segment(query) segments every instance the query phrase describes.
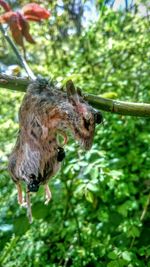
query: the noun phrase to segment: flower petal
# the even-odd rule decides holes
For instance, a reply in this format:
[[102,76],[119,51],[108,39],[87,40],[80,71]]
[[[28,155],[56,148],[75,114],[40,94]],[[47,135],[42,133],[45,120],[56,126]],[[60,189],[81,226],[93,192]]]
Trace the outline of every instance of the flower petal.
[[[50,12],[48,11],[44,8],[35,3],[30,3],[26,5],[25,5],[22,10],[25,17],[26,16],[33,16],[37,18],[38,18],[39,21],[43,19],[48,19],[50,15]],[[27,18],[30,19],[30,17]]]
[[11,8],[8,3],[3,0],[0,0],[0,4],[4,9],[4,10],[8,12],[9,11],[11,11]]
[[17,44],[23,47],[24,47],[23,41],[22,28],[22,27],[19,20],[19,16],[16,12],[14,16],[13,14],[12,17],[10,19],[9,23],[10,29],[12,33],[13,38]]
[[33,39],[29,32],[30,27],[28,22],[23,15],[19,13],[19,20],[22,27],[22,34],[28,42],[33,43],[31,44],[35,44],[35,40]]
[[4,14],[0,16],[0,23],[9,23],[10,20],[12,16],[14,16],[16,13],[12,11],[8,11],[10,12],[7,12]]
[[25,20],[34,21],[40,21],[42,19],[38,19],[40,18],[34,15],[25,15],[23,16],[27,19]]

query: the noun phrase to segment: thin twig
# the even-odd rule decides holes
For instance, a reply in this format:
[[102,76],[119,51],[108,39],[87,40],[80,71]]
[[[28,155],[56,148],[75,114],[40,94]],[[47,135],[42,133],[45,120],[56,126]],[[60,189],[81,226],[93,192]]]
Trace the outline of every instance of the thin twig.
[[28,76],[31,80],[35,80],[36,78],[36,77],[30,68],[27,63],[18,50],[16,46],[9,36],[8,37],[7,30],[6,32],[1,24],[0,25],[0,30],[7,41],[11,47],[19,61],[21,65],[25,70],[28,75]]

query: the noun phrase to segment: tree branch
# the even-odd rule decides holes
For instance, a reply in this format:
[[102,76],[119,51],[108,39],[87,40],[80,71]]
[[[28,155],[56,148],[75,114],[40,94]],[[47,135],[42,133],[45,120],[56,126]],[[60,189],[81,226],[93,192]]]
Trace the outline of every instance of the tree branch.
[[21,78],[13,76],[9,76],[5,74],[1,74],[0,72],[0,87],[2,88],[9,89],[14,91],[25,92],[27,87],[32,81],[32,80],[25,78]]
[[[88,101],[95,108],[116,114],[127,115],[131,116],[148,117],[150,116],[150,104],[142,103],[138,103],[126,102],[115,100],[104,98],[89,94],[84,94],[84,99]],[[28,79],[11,76],[6,75],[4,74],[0,74],[0,86],[1,88],[14,90],[21,92],[25,92],[27,87],[32,81],[33,80]]]
[[122,115],[136,116],[143,117],[149,117],[150,115],[150,104],[144,103],[125,102],[123,101],[115,100],[99,97],[94,95],[86,94],[85,96],[85,100],[86,100],[93,106],[98,109],[100,109],[109,112]]

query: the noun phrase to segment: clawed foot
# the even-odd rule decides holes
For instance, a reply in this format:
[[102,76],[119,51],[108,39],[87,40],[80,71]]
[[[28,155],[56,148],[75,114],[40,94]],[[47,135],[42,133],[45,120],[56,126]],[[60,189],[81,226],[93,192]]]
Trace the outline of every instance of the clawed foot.
[[[32,214],[30,200],[30,192],[29,192],[27,187],[26,194],[26,202],[23,198],[22,193],[22,189],[20,184],[18,182],[17,186],[18,194],[18,202],[21,207],[27,208],[27,213],[29,218],[29,222],[32,223]],[[52,197],[51,192],[48,185],[46,183],[45,188],[45,195],[46,199],[44,204],[47,205],[48,205],[48,204]]]
[[21,204],[19,203],[21,207],[26,208],[28,207],[26,200],[25,202],[24,200]]
[[44,203],[45,205],[49,205],[48,204],[52,197],[51,192],[48,185],[46,183],[45,188],[45,193],[46,201]]
[[29,222],[32,223],[32,214],[30,200],[30,192],[29,192],[27,187],[26,194],[26,202],[24,199],[22,195],[22,189],[20,183],[17,184],[18,196],[18,202],[20,206],[25,208],[27,209],[28,219],[29,217]]

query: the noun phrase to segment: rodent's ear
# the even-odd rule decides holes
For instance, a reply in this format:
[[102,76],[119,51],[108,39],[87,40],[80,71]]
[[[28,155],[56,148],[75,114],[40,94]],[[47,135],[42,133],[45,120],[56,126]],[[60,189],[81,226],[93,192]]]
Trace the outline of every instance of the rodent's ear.
[[82,93],[80,88],[78,86],[77,88],[77,94],[82,97]]
[[72,81],[73,80],[68,80],[66,84],[67,93],[68,97],[76,95],[76,92],[75,87]]
[[74,105],[78,105],[79,101],[79,96],[72,81],[73,80],[68,80],[66,84],[67,94],[69,101]]

